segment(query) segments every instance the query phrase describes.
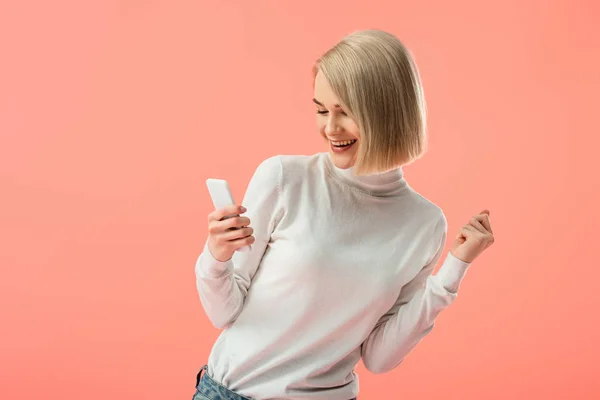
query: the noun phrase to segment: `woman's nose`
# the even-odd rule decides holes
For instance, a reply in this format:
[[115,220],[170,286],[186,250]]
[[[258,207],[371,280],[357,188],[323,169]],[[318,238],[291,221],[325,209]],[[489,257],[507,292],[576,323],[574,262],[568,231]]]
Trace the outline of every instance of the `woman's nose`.
[[327,121],[327,123],[325,127],[325,132],[327,135],[331,135],[332,134],[338,130],[337,122],[334,117],[330,116]]

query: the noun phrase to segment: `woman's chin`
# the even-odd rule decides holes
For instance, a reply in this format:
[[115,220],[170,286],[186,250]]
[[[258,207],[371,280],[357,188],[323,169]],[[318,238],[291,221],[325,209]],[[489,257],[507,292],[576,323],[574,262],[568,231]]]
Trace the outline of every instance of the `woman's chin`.
[[354,154],[350,153],[337,153],[331,150],[329,151],[331,158],[332,162],[337,168],[342,169],[347,169],[353,167],[355,163],[355,159]]

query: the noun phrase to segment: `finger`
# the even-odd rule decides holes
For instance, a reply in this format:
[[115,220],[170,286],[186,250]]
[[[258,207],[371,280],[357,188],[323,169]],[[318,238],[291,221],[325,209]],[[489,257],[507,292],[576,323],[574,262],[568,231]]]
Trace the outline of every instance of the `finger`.
[[253,228],[249,227],[246,228],[238,229],[224,233],[221,237],[221,240],[226,241],[232,241],[250,236],[254,232]]
[[456,236],[456,239],[466,239],[467,236],[471,234],[465,229],[467,229],[467,225],[465,225],[460,228]]
[[224,230],[230,230],[237,229],[239,228],[248,226],[250,223],[250,219],[246,217],[242,217],[236,216],[238,217],[233,217],[220,222],[222,223]]
[[237,205],[230,205],[217,210],[216,210],[209,214],[209,221],[215,220],[218,221],[222,220],[227,217],[234,216],[241,214],[247,211],[244,207]]
[[237,250],[243,247],[252,245],[255,241],[255,237],[253,236],[247,236],[247,237],[231,241],[229,243],[232,249]]
[[239,229],[239,228],[248,226],[250,223],[250,219],[246,217],[234,217],[223,220],[211,220],[209,223],[208,230],[211,235],[217,235],[228,231],[235,230]]
[[483,212],[476,216],[476,217],[478,221],[482,224],[489,233],[493,233],[491,226],[489,215],[489,211],[488,213]]
[[480,232],[472,226],[468,224],[467,224],[462,227],[461,228],[459,232],[459,237],[464,237],[465,239],[469,237],[472,237],[477,234],[480,234]]
[[470,219],[469,225],[473,227],[483,234],[488,234],[491,232],[488,232],[484,226],[480,221],[481,216],[476,216]]
[[490,246],[494,241],[494,236],[488,232],[482,232],[473,226],[469,224],[464,226],[461,230],[461,234],[465,239],[471,238],[477,241],[486,245],[486,247]]

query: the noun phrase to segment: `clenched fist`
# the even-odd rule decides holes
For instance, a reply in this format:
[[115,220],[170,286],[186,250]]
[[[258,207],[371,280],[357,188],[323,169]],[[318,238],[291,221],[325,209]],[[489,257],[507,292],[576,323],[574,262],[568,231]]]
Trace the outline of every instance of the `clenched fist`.
[[461,228],[455,239],[451,253],[457,258],[469,264],[486,249],[494,243],[494,238],[489,218],[490,210],[485,210],[474,216],[469,222]]

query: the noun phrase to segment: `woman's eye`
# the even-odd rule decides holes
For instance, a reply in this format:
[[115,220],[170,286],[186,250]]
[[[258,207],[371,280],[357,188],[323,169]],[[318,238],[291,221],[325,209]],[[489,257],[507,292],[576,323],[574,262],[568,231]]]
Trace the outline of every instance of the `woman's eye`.
[[[317,114],[321,114],[322,115],[327,114],[330,112],[327,110],[317,110]],[[340,111],[338,112],[344,116],[348,116],[348,114],[344,111]]]

